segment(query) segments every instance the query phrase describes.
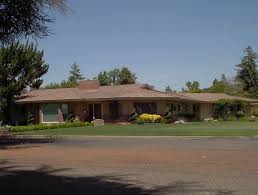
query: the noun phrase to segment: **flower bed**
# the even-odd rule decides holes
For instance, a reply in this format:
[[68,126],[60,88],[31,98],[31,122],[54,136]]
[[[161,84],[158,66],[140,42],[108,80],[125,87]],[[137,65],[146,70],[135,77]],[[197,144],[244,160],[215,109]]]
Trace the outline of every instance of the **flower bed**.
[[161,116],[157,114],[149,114],[143,113],[145,114],[141,114],[137,119],[138,121],[142,121],[144,123],[157,123],[161,121]]

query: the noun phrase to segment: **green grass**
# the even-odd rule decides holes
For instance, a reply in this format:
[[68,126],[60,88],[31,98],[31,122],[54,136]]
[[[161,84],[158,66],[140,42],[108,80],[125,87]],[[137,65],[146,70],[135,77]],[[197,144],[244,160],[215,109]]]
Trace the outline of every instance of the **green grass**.
[[237,122],[217,122],[213,123],[203,122],[197,122],[182,124],[151,124],[139,125],[135,124],[129,125],[123,125],[107,124],[104,126],[92,126],[71,128],[51,129],[32,131],[23,132],[17,134],[22,135],[95,135],[118,136],[253,136],[258,135],[258,122]]

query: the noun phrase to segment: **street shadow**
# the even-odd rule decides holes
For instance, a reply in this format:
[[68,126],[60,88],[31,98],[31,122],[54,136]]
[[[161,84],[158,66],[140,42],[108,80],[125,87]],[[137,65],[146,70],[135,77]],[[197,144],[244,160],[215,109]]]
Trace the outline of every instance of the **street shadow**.
[[[18,148],[37,147],[40,147],[35,145],[36,144],[40,144],[51,143],[60,141],[60,139],[52,138],[53,137],[45,138],[32,138],[20,137],[18,138],[14,136],[4,136],[6,137],[1,136],[0,139],[0,151],[1,149]],[[25,145],[27,146],[24,146]]]
[[83,195],[87,194],[92,195],[143,195],[169,194],[190,195],[198,194],[233,195],[234,191],[216,190],[212,190],[203,188],[196,182],[188,182],[178,181],[166,186],[160,186],[151,189],[147,189],[139,185],[137,185],[130,180],[126,180],[119,176],[112,175],[94,176],[79,176],[75,177],[62,174],[63,171],[68,171],[71,169],[55,169],[48,166],[42,166],[37,169],[29,170],[22,167],[13,166],[7,161],[2,160],[0,163],[0,188],[1,194],[47,195],[54,194],[63,195],[61,194],[70,195]]

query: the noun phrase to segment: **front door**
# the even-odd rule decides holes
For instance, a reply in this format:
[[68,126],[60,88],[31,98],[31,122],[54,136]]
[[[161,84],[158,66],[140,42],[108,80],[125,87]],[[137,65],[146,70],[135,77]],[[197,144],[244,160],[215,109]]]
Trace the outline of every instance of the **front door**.
[[90,121],[91,121],[95,119],[101,119],[101,104],[89,104],[89,117]]

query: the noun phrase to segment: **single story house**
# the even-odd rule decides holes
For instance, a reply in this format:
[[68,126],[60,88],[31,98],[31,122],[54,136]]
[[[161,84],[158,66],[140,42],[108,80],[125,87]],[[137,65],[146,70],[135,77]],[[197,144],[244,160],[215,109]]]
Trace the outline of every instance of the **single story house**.
[[72,88],[46,89],[33,90],[23,95],[17,99],[16,103],[26,109],[26,112],[31,112],[34,116],[36,123],[48,123],[63,122],[67,120],[69,113],[72,113],[82,121],[90,121],[94,119],[103,119],[106,121],[127,120],[132,113],[136,110],[140,113],[155,113],[163,115],[167,110],[169,106],[173,111],[187,113],[194,115],[197,120],[202,120],[213,116],[213,104],[220,99],[241,100],[246,101],[248,105],[247,112],[251,114],[253,107],[258,101],[253,99],[231,96],[219,93],[166,93],[152,89],[148,85],[138,84],[104,86],[100,86],[99,81],[95,80],[84,80],[79,82],[78,87]]

